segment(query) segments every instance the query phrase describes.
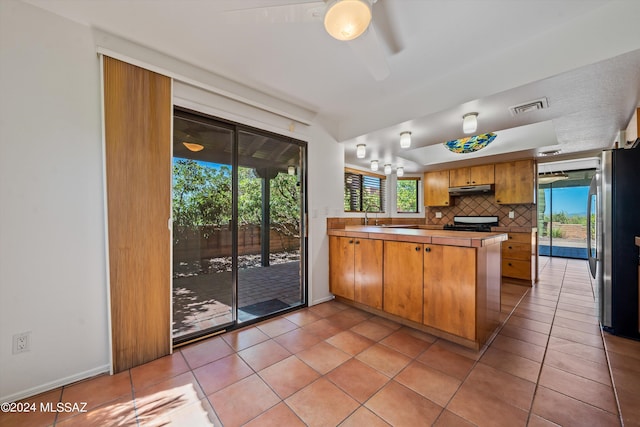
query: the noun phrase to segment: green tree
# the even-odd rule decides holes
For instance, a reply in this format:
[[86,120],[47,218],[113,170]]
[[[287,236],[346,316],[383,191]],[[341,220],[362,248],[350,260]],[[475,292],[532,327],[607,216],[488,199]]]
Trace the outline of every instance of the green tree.
[[179,159],[173,165],[173,217],[175,225],[184,226],[220,226],[228,223],[231,217],[231,177],[228,166],[212,167],[205,167],[193,160]]
[[397,180],[397,212],[418,212],[417,186],[419,181],[415,180]]

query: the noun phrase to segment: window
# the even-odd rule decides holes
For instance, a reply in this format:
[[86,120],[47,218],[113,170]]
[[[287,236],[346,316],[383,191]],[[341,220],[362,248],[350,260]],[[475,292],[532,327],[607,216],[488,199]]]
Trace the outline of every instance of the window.
[[398,178],[396,189],[396,204],[398,213],[419,213],[418,187],[419,189],[420,178],[414,178],[408,177],[406,178]]
[[371,174],[355,170],[345,169],[344,180],[344,208],[345,212],[385,212],[385,192],[386,180],[384,176],[375,174]]

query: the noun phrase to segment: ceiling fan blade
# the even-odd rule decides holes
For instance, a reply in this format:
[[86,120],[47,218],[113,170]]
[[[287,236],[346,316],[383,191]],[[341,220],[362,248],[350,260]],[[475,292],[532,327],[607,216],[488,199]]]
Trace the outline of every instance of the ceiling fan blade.
[[387,61],[386,56],[376,32],[374,25],[370,25],[366,32],[361,36],[353,40],[346,42],[350,47],[356,56],[365,66],[376,81],[381,81],[387,78],[390,74],[390,69]]
[[250,17],[253,22],[260,23],[299,23],[315,21],[319,21],[323,19],[326,4],[322,1],[316,1],[300,0],[295,2],[288,1],[284,4],[260,7],[252,7],[229,10],[225,11],[230,17],[236,16],[242,19]]
[[387,1],[376,1],[376,7],[372,8],[373,16],[373,20],[376,24],[379,38],[385,45],[391,54],[396,54],[403,50],[404,46],[393,27],[394,27],[392,16],[394,12]]

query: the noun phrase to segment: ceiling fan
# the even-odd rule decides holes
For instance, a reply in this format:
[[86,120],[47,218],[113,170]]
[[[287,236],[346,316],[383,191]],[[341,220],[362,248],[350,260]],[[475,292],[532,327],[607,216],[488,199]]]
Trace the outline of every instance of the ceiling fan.
[[[381,39],[378,34],[379,30],[389,33],[389,22],[375,22],[385,20],[383,11],[377,13],[374,21],[374,6],[378,7],[383,1],[373,0],[326,0],[322,1],[294,0],[282,0],[284,4],[274,5],[273,1],[267,6],[228,10],[226,12],[235,12],[258,11],[255,17],[259,20],[274,23],[282,22],[289,23],[316,21],[323,20],[327,35],[343,42],[349,46],[354,54],[369,72],[375,80],[382,81],[390,75],[390,70]],[[387,43],[394,46],[394,41],[387,37]]]

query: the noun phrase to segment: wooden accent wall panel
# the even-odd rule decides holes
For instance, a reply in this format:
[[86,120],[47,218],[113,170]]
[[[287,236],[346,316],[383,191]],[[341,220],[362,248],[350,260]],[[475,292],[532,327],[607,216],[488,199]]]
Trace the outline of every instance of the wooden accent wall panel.
[[169,354],[171,346],[170,309],[170,250],[171,238],[167,223],[170,215],[171,179],[171,131],[172,109],[170,78],[108,57],[104,57],[104,108],[106,169],[109,241],[109,255],[113,369],[116,373]]

